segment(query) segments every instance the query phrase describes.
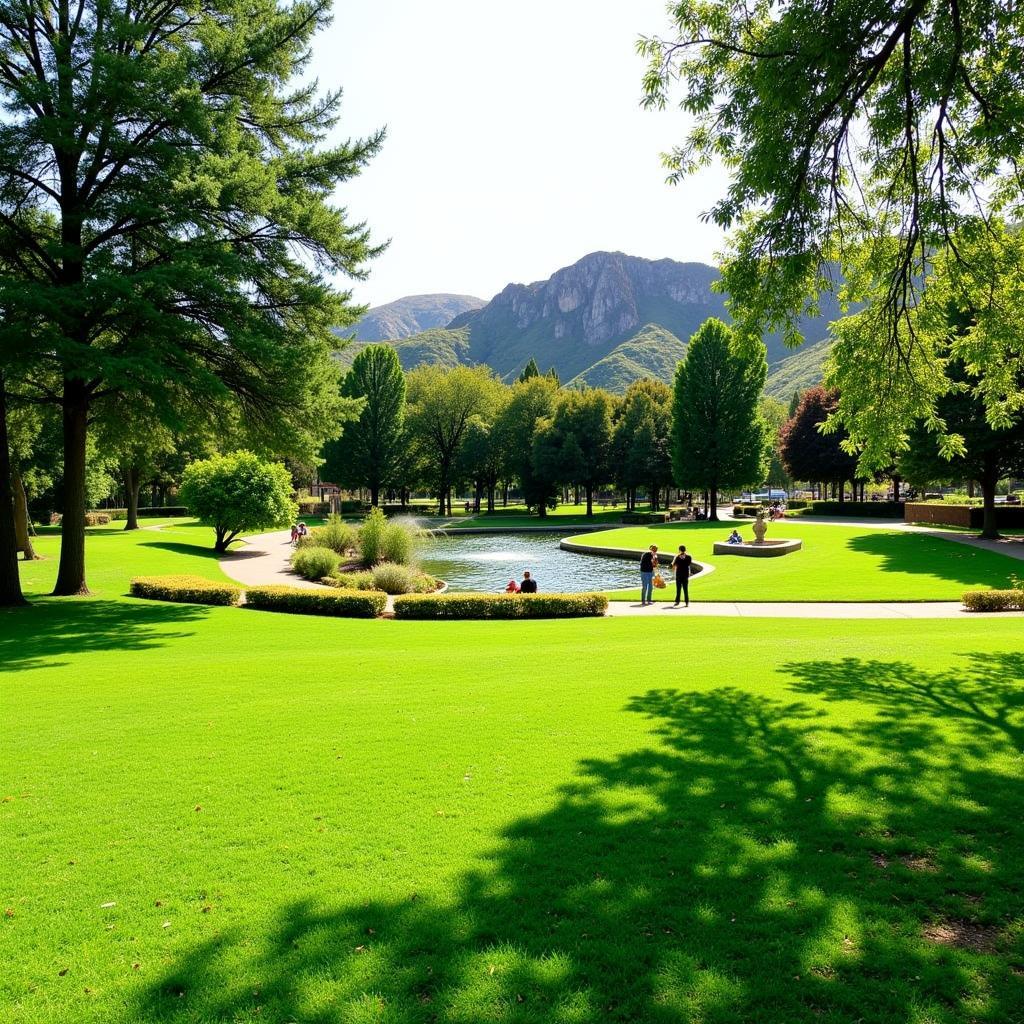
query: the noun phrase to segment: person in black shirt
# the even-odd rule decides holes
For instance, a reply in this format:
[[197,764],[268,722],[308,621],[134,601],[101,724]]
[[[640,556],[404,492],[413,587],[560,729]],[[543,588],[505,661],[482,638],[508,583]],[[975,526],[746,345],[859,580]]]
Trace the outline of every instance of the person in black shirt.
[[518,591],[523,594],[533,594],[537,593],[538,588],[536,580],[532,578],[529,571],[524,571],[523,578]]
[[648,551],[644,552],[641,557],[640,564],[641,590],[641,607],[653,603],[653,576],[658,564],[657,545],[651,545]]
[[686,553],[686,547],[680,544],[678,554],[673,558],[672,565],[675,575],[676,593],[674,605],[679,606],[681,593],[685,598],[685,607],[689,606],[688,583],[693,560],[691,556]]

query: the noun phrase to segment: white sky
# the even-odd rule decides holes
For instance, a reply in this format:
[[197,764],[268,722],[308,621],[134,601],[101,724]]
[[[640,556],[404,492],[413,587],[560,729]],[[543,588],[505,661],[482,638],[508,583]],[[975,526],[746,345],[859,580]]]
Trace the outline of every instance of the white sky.
[[376,239],[392,239],[389,250],[374,263],[369,281],[354,283],[355,300],[375,305],[409,294],[439,292],[469,293],[488,299],[510,281],[535,281],[595,250],[621,250],[636,256],[712,262],[723,241],[719,230],[698,218],[717,196],[722,181],[711,172],[678,186],[666,186],[659,156],[682,138],[684,122],[680,111],[650,112],[639,107],[643,62],[634,52],[638,35],[667,33],[666,0],[522,0],[510,5],[481,0],[336,0],[334,25],[314,42],[314,68],[322,86],[345,88],[339,134],[356,137],[384,125],[389,132],[382,153],[357,180],[343,187],[338,196],[353,218],[367,221]]

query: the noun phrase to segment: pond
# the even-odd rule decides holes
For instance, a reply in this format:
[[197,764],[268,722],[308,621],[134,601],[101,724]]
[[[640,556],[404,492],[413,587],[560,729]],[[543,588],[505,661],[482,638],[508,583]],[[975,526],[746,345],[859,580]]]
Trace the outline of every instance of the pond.
[[498,535],[436,535],[423,541],[420,550],[421,560],[425,571],[446,581],[452,591],[467,590],[489,592],[502,592],[511,578],[521,581],[523,571],[528,570],[535,577],[542,592],[581,592],[639,586],[638,567],[634,561],[591,556],[562,550],[558,546],[564,535],[551,533],[507,533]]

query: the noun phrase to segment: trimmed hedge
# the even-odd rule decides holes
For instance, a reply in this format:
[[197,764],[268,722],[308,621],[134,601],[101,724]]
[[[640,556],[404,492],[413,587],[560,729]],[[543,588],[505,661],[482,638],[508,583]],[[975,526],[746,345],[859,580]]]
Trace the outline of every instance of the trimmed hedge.
[[805,508],[808,515],[839,516],[874,518],[902,518],[904,513],[904,503],[889,501],[859,501],[849,500],[842,502],[834,500],[801,501],[788,502],[786,507],[791,509]]
[[386,604],[386,595],[381,592],[345,590],[310,590],[280,585],[252,587],[246,591],[246,607],[264,610],[303,614],[365,618],[374,618],[384,611]]
[[330,512],[330,503],[318,498],[303,497],[297,499],[297,503],[300,515],[317,516],[327,516]]
[[598,593],[546,594],[527,595],[505,594],[466,594],[408,595],[397,597],[394,602],[395,619],[437,620],[564,618],[575,617],[597,617],[605,615],[608,605],[608,596]]
[[970,611],[981,612],[1015,611],[1024,610],[1024,589],[1019,588],[1006,590],[972,591],[963,594],[962,601],[965,608]]
[[134,597],[172,602],[230,606],[238,605],[243,588],[227,582],[222,583],[191,575],[170,575],[172,576],[138,577],[131,579],[130,592]]
[[733,506],[733,517],[746,517],[755,518],[758,512],[763,511],[763,506],[759,504],[737,504]]
[[622,515],[621,522],[624,524],[631,524],[640,525],[656,523],[665,523],[669,521],[669,513],[665,512],[627,512]]

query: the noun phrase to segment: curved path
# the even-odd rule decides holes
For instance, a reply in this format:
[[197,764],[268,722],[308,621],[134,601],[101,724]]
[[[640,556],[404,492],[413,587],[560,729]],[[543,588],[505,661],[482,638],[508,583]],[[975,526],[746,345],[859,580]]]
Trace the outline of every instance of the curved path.
[[[965,611],[959,602],[702,602],[696,600],[688,607],[674,608],[670,602],[659,602],[645,608],[634,602],[610,601],[608,617],[648,616],[653,618],[712,617],[808,618],[821,619],[927,619],[1010,617],[1024,617],[1024,612],[975,613]],[[289,531],[277,531],[246,538],[243,546],[220,559],[221,571],[234,580],[248,586],[282,584],[316,590],[322,585],[304,580],[291,571],[289,561],[292,550]],[[967,540],[961,535],[947,534],[940,534],[949,539]],[[1024,557],[1023,551],[1013,557]],[[388,598],[389,611],[393,599]]]
[[231,551],[220,559],[220,568],[228,576],[237,582],[250,586],[281,584],[308,589],[320,589],[322,585],[302,579],[290,569],[290,558],[294,550],[290,544],[290,530],[281,530],[245,538],[242,546]]

